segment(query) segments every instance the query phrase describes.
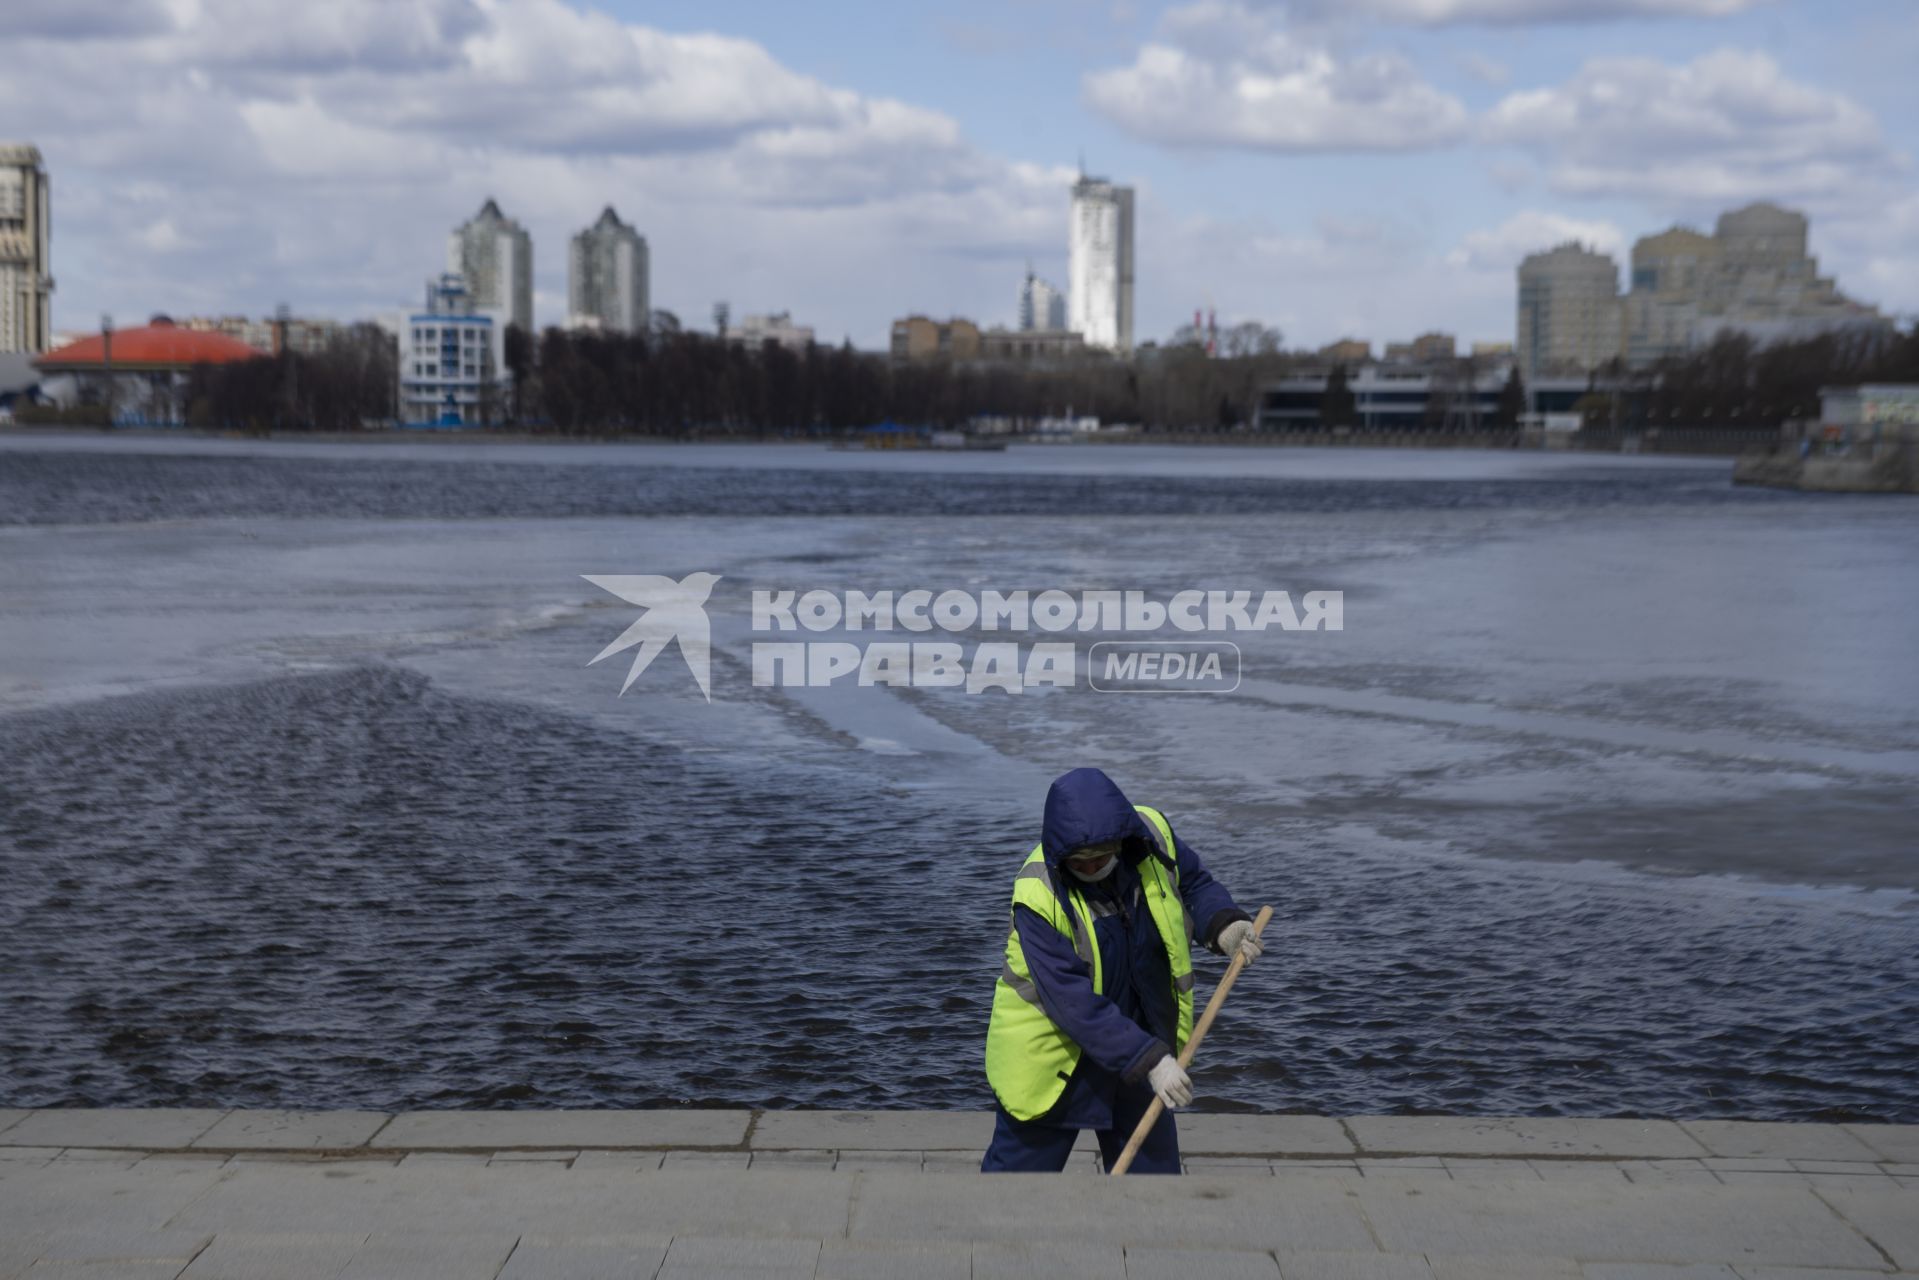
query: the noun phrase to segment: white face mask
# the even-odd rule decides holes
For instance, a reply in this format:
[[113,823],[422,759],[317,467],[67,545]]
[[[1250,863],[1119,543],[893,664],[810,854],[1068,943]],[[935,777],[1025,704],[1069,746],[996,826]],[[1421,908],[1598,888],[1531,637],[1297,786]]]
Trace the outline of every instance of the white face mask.
[[1084,873],[1075,868],[1070,862],[1065,865],[1071,874],[1081,881],[1087,883],[1096,883],[1109,877],[1116,869],[1119,863],[1118,855],[1110,856],[1102,868],[1096,873]]

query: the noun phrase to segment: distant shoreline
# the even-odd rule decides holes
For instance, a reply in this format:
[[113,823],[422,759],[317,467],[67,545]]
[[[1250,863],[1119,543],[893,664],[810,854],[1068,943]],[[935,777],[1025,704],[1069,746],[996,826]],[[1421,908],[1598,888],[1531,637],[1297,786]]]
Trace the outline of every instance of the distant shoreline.
[[[1057,437],[1015,435],[1002,438],[1005,445],[1048,449],[1140,445],[1216,448],[1474,452],[1503,454],[1732,457],[1758,450],[1764,443],[1752,432],[1666,428],[1663,433],[1607,434],[1548,447],[1510,432],[1462,434],[1407,432],[1314,433],[1131,431]],[[358,432],[283,431],[257,434],[190,428],[69,426],[50,424],[0,425],[0,438],[190,440],[254,443],[487,445],[782,446],[817,449],[840,445],[858,454],[951,455],[968,450],[932,447],[861,448],[858,434],[805,436],[704,432],[678,436],[634,434],[571,434],[481,429],[398,429]]]

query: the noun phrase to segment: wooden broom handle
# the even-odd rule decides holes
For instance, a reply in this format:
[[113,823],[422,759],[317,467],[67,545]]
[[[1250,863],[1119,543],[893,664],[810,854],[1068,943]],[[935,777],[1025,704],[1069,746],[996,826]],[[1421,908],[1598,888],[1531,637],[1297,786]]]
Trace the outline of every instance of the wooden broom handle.
[[[1244,958],[1237,951],[1198,1021],[1191,1036],[1177,1060],[1183,1070],[1189,1066],[1199,1046],[1244,967]],[[1111,1176],[1123,1175],[1128,1171],[1146,1137],[1164,1111],[1164,1103],[1155,1096],[1110,1172]],[[1254,937],[1260,937],[1272,917],[1272,907],[1263,906],[1253,922]]]

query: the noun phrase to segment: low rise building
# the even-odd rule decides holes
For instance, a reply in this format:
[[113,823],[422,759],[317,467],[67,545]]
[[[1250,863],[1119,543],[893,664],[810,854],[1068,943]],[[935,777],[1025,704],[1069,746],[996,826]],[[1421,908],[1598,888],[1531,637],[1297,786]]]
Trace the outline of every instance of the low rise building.
[[224,364],[261,358],[264,353],[226,334],[187,329],[158,314],[146,326],[124,329],[106,328],[48,352],[32,361],[43,379],[41,390],[47,399],[63,407],[98,405],[112,422],[122,425],[180,425],[187,420],[186,390],[194,366]]
[[1824,388],[1820,389],[1822,429],[1843,438],[1919,442],[1919,384],[1870,384]]
[[975,322],[957,317],[944,321],[936,321],[922,315],[914,315],[895,321],[892,326],[890,348],[892,357],[897,360],[976,360],[982,358],[982,334]]
[[1407,343],[1388,343],[1383,358],[1388,362],[1423,364],[1455,359],[1457,355],[1457,344],[1454,335],[1441,332],[1428,332]]
[[1356,364],[1368,362],[1372,359],[1371,342],[1350,338],[1343,338],[1319,349],[1316,354],[1320,359],[1341,364]]
[[462,276],[449,272],[426,282],[424,309],[402,318],[398,333],[398,408],[401,425],[451,427],[490,425],[501,418],[504,407],[504,350],[505,310],[478,307]]
[[1027,365],[1042,365],[1077,360],[1087,356],[1088,349],[1081,334],[1063,330],[1010,331],[996,327],[979,336],[979,357],[987,361]]
[[816,340],[813,327],[793,323],[789,312],[783,312],[743,316],[737,328],[729,329],[725,335],[729,340],[756,348],[770,341],[790,350],[802,352]]
[[[1368,364],[1348,373],[1347,386],[1354,399],[1353,429],[1362,432],[1405,432],[1425,430],[1483,431],[1492,429],[1512,368],[1510,360],[1421,366]],[[1261,389],[1256,426],[1265,431],[1318,431],[1326,429],[1324,399],[1330,379],[1330,368],[1272,382]],[[1527,405],[1538,411],[1563,412],[1591,389],[1588,377],[1544,377],[1527,387]]]
[[215,317],[185,317],[175,322],[182,328],[200,332],[219,333],[245,343],[263,354],[278,354],[283,348],[304,355],[320,355],[336,340],[342,330],[340,324],[332,320],[286,316],[254,319],[239,315]]

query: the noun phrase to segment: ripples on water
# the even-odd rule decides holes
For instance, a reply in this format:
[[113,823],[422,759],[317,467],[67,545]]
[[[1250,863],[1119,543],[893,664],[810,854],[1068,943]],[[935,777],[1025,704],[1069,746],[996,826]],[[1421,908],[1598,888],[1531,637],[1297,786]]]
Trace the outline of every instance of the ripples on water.
[[336,459],[9,452],[0,461],[0,524],[97,523],[208,517],[526,518],[637,515],[1012,515],[1135,509],[1161,515],[1527,507],[1573,508],[1615,505],[1790,502],[1799,495],[1729,486],[1722,471],[1693,468],[1612,470],[1592,468],[1558,478],[1399,481],[1074,475],[1029,475],[805,470],[649,466],[637,446],[630,465],[593,466],[515,462],[441,462],[359,458]]
[[[522,705],[455,697],[414,674],[371,667],[225,688],[140,695],[0,718],[0,973],[0,1097],[7,1105],[460,1106],[577,1107],[707,1105],[975,1108],[989,1105],[979,1061],[1012,872],[1033,838],[1029,826],[941,808],[875,780],[788,763],[733,776],[637,737]],[[1404,1110],[1919,1121],[1919,969],[1910,921],[1686,887],[1677,893],[1505,864],[1386,865],[1311,846],[1281,855],[1259,878],[1284,887],[1267,957],[1238,988],[1200,1072],[1207,1109],[1342,1113]]]

